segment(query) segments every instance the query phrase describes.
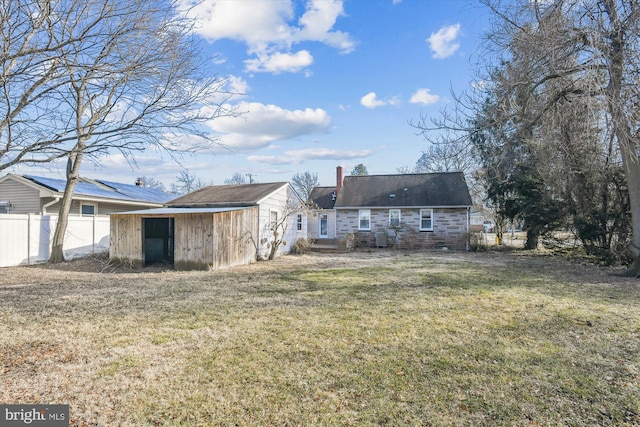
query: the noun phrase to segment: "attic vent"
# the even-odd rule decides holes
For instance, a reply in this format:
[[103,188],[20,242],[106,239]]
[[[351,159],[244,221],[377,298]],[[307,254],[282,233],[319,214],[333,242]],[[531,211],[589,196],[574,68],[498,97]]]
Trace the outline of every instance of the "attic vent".
[[332,201],[335,201],[337,197],[337,195],[336,191],[333,191],[331,194]]
[[395,193],[391,193],[390,195],[389,193],[389,198],[392,199],[396,198],[395,197]]

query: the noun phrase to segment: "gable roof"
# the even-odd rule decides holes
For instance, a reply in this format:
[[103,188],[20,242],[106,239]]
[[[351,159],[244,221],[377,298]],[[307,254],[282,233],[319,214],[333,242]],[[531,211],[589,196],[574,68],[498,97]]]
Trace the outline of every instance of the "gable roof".
[[[73,196],[77,198],[105,199],[135,203],[142,202],[161,205],[176,196],[157,189],[108,181],[96,180],[81,177],[75,188]],[[66,180],[62,179],[35,176],[31,175],[19,175],[9,174],[1,179],[12,179],[41,190],[41,196],[49,194],[53,196],[62,195],[65,189],[66,184]]]
[[173,207],[205,207],[228,206],[249,206],[258,204],[265,198],[284,186],[289,185],[287,182],[274,182],[276,183],[253,184],[219,185],[205,187],[174,199],[168,202],[166,206]]
[[441,173],[382,175],[348,176],[344,178],[343,185],[337,197],[335,208],[388,207],[470,207],[472,203],[468,188],[462,172]]
[[336,200],[333,195],[336,194],[336,186],[332,187],[314,187],[311,192],[309,196],[309,202],[313,203],[314,207],[322,209],[333,209],[335,204]]

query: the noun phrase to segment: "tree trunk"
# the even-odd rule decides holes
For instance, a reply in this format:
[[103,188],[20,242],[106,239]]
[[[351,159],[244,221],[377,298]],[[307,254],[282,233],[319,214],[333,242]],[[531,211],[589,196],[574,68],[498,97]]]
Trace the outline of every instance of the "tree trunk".
[[532,228],[527,230],[526,241],[524,247],[524,249],[528,250],[532,250],[537,249],[539,241],[539,231],[536,229]]
[[610,34],[609,71],[609,84],[607,88],[607,98],[609,111],[611,115],[614,133],[617,139],[622,158],[626,181],[628,187],[632,228],[632,238],[629,249],[633,260],[632,268],[629,273],[638,276],[640,272],[640,161],[637,154],[637,143],[634,139],[623,101],[622,90],[624,80],[625,54],[625,30],[617,13],[617,8],[615,2],[611,0],[604,0],[604,4],[613,30]]
[[633,141],[626,141],[620,144],[629,196],[632,228],[632,237],[629,248],[633,262],[630,274],[637,276],[640,274],[640,165],[638,162],[638,158],[633,149],[635,145]]
[[68,224],[68,218],[76,185],[79,180],[79,171],[82,155],[81,153],[70,154],[67,164],[67,180],[63,197],[61,203],[60,209],[52,243],[52,247],[50,256],[49,263],[54,264],[60,263],[65,261],[63,249],[64,242],[64,238]]

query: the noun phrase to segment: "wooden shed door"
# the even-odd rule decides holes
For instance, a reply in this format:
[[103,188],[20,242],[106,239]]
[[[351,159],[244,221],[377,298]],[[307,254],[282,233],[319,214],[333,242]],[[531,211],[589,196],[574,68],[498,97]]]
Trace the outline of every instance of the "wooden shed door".
[[143,227],[144,233],[143,237],[144,245],[143,251],[144,253],[144,262],[145,266],[158,263],[162,263],[173,264],[174,260],[174,218],[143,218]]

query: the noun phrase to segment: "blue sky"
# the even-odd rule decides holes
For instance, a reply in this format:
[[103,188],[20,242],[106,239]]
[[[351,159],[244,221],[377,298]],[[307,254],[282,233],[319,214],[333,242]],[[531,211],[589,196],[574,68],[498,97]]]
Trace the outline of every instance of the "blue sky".
[[[222,184],[235,173],[251,174],[257,182],[288,181],[296,173],[308,171],[318,174],[321,185],[334,185],[336,166],[341,165],[347,175],[357,163],[363,163],[371,174],[397,173],[397,168],[414,165],[427,145],[408,123],[423,115],[432,115],[453,102],[449,90],[462,91],[471,83],[481,34],[487,24],[488,12],[472,0],[206,0],[189,12],[197,21],[196,33],[202,38],[211,71],[229,79],[229,89],[242,94],[232,98],[229,103],[245,114],[237,118],[221,118],[210,123],[209,128],[226,148],[182,159],[182,166],[152,150],[137,155],[135,168],[117,154],[104,157],[101,166],[85,164],[82,171],[83,176],[133,183],[136,176],[151,176],[169,187],[183,167],[207,183]],[[63,168],[44,169],[20,167],[8,172],[62,177]],[[185,8],[196,2],[182,0]]]

